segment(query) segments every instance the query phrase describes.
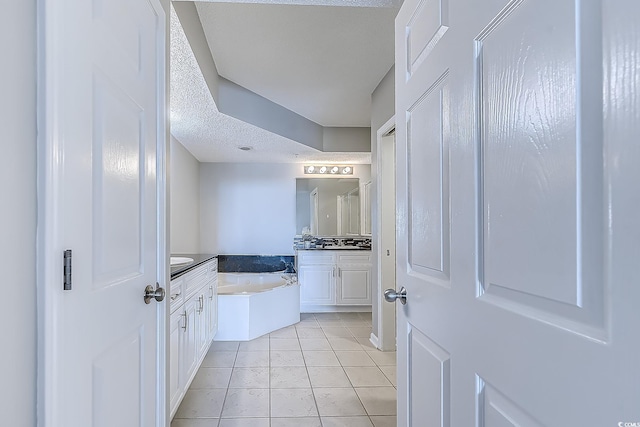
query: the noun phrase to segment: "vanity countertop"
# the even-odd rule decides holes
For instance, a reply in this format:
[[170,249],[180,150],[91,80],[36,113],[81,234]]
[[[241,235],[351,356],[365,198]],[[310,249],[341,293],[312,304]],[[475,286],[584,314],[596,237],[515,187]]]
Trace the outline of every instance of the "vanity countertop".
[[186,273],[194,268],[211,260],[219,256],[215,254],[171,254],[172,257],[184,257],[193,258],[193,262],[186,264],[182,264],[171,267],[171,278],[172,280]]
[[331,250],[342,251],[352,251],[356,252],[361,251],[371,251],[370,247],[347,246],[325,246],[327,247],[304,248],[296,249],[299,251],[327,251]]

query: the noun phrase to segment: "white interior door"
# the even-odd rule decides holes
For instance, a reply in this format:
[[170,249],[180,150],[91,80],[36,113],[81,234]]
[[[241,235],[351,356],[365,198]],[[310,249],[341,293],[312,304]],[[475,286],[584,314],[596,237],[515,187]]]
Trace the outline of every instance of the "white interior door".
[[398,426],[629,426],[640,421],[640,339],[638,250],[640,246],[639,199],[640,63],[639,2],[631,0],[584,1],[530,0],[405,0],[396,22],[396,100],[398,179],[398,286],[407,287],[407,305],[398,307]]
[[[40,13],[43,33],[41,66],[45,69],[39,95],[45,106],[40,117],[42,136],[40,151],[40,282],[42,291],[40,401],[41,418],[44,425],[66,427],[123,427],[164,425],[164,349],[165,303],[144,304],[143,296],[146,285],[165,285],[163,166],[166,135],[164,117],[165,12],[156,0],[46,0],[41,3]],[[63,290],[62,256],[65,250],[72,250],[72,278],[70,290]]]

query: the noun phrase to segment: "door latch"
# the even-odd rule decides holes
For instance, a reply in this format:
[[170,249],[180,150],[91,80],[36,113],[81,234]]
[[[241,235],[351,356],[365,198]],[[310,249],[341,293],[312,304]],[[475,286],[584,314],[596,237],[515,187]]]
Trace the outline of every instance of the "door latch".
[[63,258],[63,290],[72,290],[72,250],[65,250]]

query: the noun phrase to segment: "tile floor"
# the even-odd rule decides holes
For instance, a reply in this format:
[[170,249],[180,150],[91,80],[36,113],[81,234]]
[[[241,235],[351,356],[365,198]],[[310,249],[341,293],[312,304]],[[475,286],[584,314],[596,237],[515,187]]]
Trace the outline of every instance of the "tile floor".
[[379,352],[370,343],[371,313],[318,313],[301,315],[301,322],[248,342],[214,342],[172,422],[173,427],[396,427],[396,365],[395,352]]

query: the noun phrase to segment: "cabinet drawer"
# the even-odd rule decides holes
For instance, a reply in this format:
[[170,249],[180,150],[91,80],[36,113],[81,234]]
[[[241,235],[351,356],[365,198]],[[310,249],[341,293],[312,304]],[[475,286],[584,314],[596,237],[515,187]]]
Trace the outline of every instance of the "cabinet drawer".
[[341,264],[371,264],[371,253],[367,251],[366,255],[361,253],[355,254],[351,253],[345,254],[338,254],[338,262]]
[[207,284],[208,275],[208,269],[206,264],[196,268],[183,276],[184,278],[184,286],[183,284],[185,302],[192,296],[201,288]]
[[309,265],[326,264],[334,264],[336,260],[335,253],[326,251],[299,251],[299,264]]
[[172,313],[179,307],[183,304],[184,300],[184,277],[180,277],[170,282],[169,295],[170,313]]

